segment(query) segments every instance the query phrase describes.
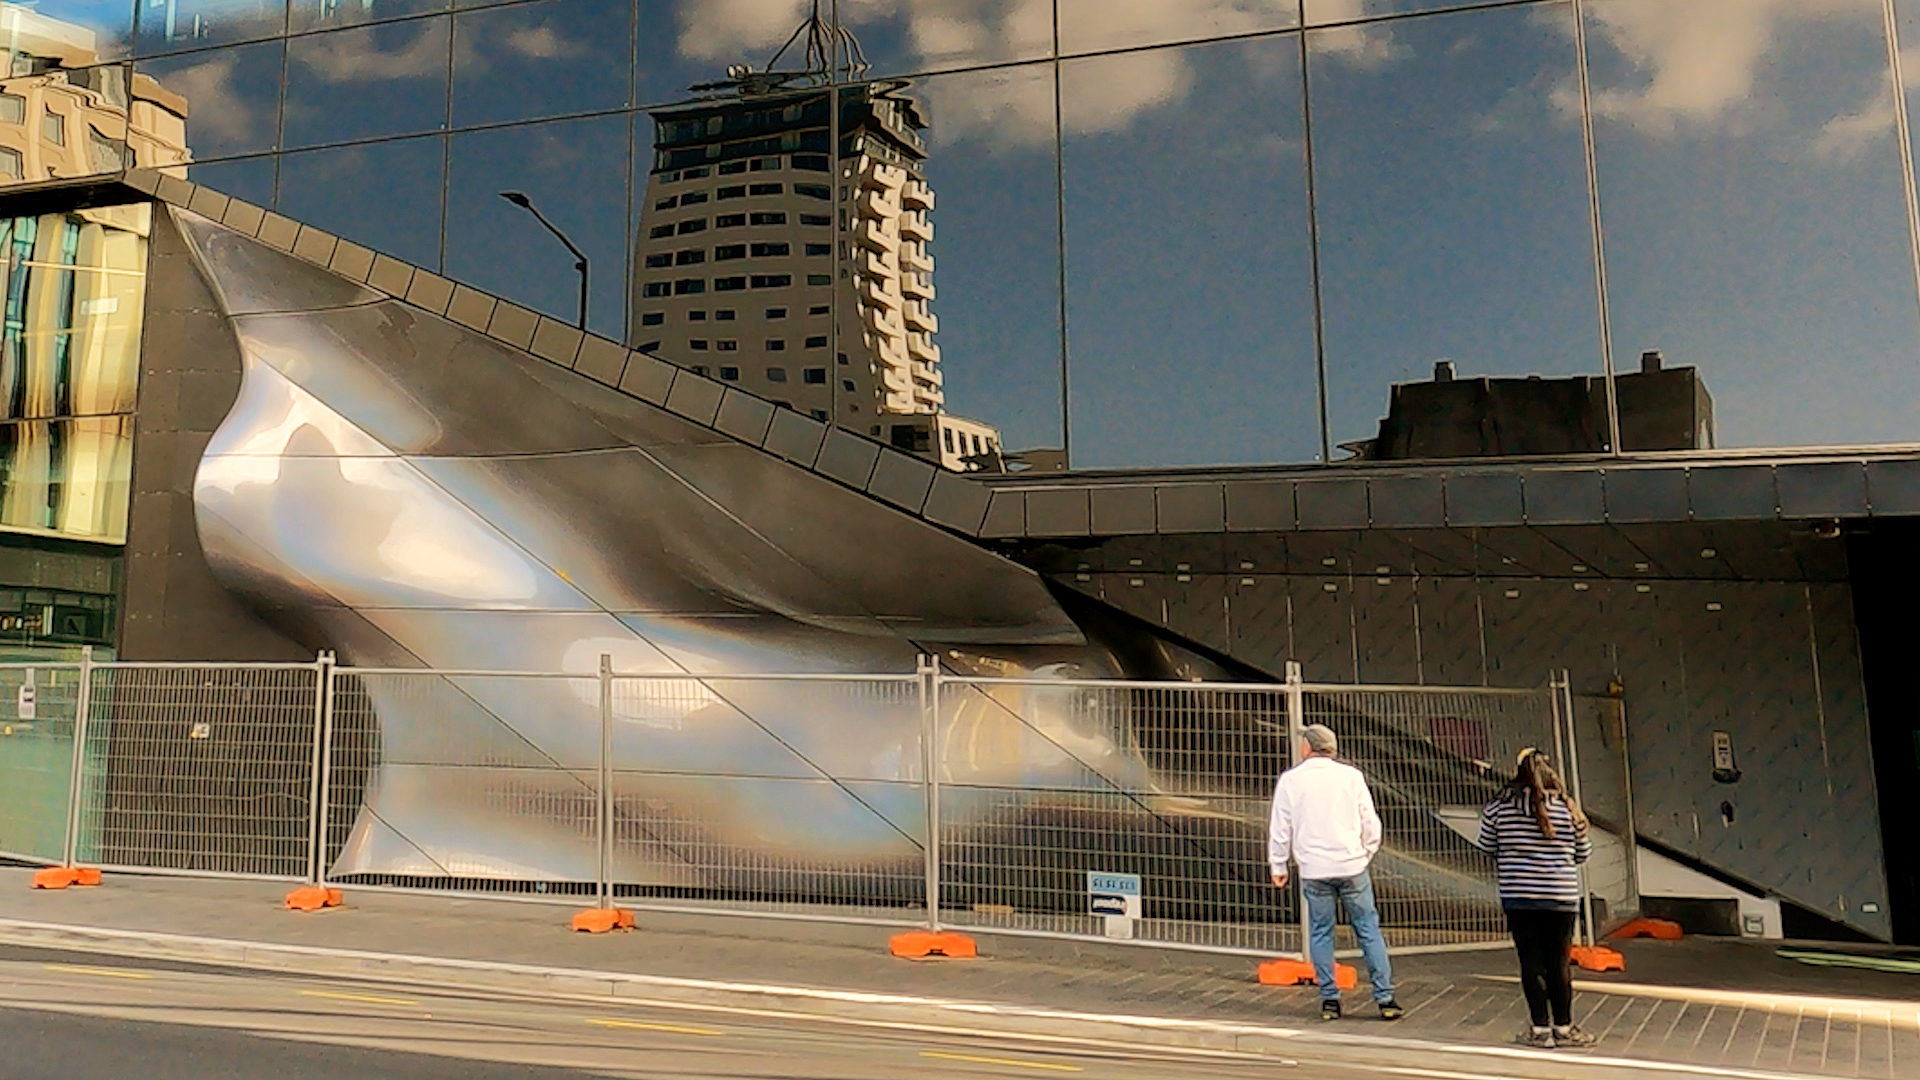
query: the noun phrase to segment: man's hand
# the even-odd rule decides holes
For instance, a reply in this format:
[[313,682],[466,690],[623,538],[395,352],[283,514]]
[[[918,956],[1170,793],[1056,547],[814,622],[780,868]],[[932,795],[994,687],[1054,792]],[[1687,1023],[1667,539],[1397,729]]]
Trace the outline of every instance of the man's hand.
[[1289,880],[1289,876],[1283,872],[1277,872],[1272,874],[1272,880],[1275,887],[1283,889],[1287,887]]

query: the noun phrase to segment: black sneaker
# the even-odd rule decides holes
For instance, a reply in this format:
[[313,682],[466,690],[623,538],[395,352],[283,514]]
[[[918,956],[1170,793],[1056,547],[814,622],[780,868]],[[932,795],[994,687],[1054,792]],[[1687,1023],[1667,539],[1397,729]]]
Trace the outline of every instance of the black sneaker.
[[1404,1017],[1406,1011],[1394,1000],[1379,1003],[1379,1013],[1382,1020],[1389,1021],[1398,1021]]
[[1328,999],[1321,1002],[1321,1020],[1326,1021],[1335,1021],[1341,1019],[1342,1013],[1342,1007],[1340,999]]

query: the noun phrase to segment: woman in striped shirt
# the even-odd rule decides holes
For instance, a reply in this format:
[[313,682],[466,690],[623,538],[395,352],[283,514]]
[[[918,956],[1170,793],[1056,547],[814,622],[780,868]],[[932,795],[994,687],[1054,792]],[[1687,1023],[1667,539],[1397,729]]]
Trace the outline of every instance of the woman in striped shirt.
[[1588,820],[1568,793],[1546,755],[1530,749],[1521,753],[1513,781],[1482,813],[1479,844],[1495,856],[1502,907],[1520,960],[1522,984],[1531,1016],[1531,1029],[1517,1040],[1524,1045],[1546,1048],[1592,1046],[1595,1040],[1572,1024],[1569,954],[1581,897],[1578,867],[1591,856]]

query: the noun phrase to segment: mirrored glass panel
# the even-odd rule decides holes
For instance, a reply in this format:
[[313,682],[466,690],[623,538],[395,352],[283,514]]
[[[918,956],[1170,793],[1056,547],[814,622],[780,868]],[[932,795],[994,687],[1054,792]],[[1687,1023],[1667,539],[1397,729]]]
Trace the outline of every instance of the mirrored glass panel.
[[1075,468],[1315,460],[1320,449],[1298,36],[1284,34],[1239,41],[1062,61],[1071,461]]
[[46,68],[50,60],[69,68],[93,66],[101,62],[125,58],[131,53],[135,0],[40,0],[29,3],[9,3],[0,9],[0,46],[12,55],[6,72],[16,75]]
[[0,529],[48,532],[90,539],[124,541],[130,459],[131,413],[135,402],[150,208],[143,204],[0,220],[0,256],[4,256],[4,312],[0,316]]
[[285,0],[137,0],[135,43],[136,55],[149,55],[272,37],[283,33],[286,25]]
[[533,3],[462,13],[455,17],[452,124],[461,127],[622,108],[630,102],[633,19],[632,0],[539,0]]
[[185,172],[188,180],[261,207],[271,207],[274,202],[277,173],[277,158],[273,156],[256,157],[190,165]]
[[[1605,384],[1570,3],[1431,16],[1393,23],[1391,49],[1379,56],[1343,31],[1308,31],[1331,442],[1387,458],[1607,449]],[[1377,446],[1363,445],[1381,436],[1398,384],[1445,379],[1450,370],[1461,385],[1441,407],[1464,410],[1488,445],[1438,447],[1388,434]],[[1563,408],[1585,437],[1564,448],[1535,446],[1501,419],[1500,402],[1534,393],[1499,379],[1586,377],[1553,389],[1556,422]],[[1530,415],[1531,403],[1514,406],[1514,415]]]
[[[598,334],[618,340],[625,322],[625,276],[630,122],[625,115],[518,126],[457,135],[451,139],[445,274],[453,278],[567,322],[578,320],[580,277],[566,243],[572,243],[588,258],[588,327]],[[531,211],[503,198],[501,192],[518,192],[530,201]],[[567,238],[565,242],[552,234],[532,211],[536,212]]]
[[[72,70],[52,69],[0,80],[0,185],[116,172],[128,164],[129,116],[133,106],[129,91],[130,66],[124,63]],[[171,164],[182,159],[177,118],[164,118],[154,129],[141,131],[140,145],[152,151],[141,163]],[[153,119],[143,110],[142,119]]]
[[448,0],[290,0],[288,14],[289,29],[295,32],[388,20],[445,10],[451,6]]
[[1484,0],[1302,0],[1306,26],[1323,27],[1360,23],[1397,16],[1475,7],[1498,6],[1498,0],[1493,5]]
[[154,120],[137,126],[156,130],[163,122],[184,123],[186,152],[194,160],[236,156],[274,149],[277,143],[284,42],[273,41],[144,60],[136,64],[135,97],[142,105],[136,111],[137,122],[150,113]]
[[[877,77],[938,72],[1043,59],[1053,56],[1053,13],[1051,0],[979,0],[958,4],[929,0],[864,0],[819,5],[822,23],[817,29],[803,21],[811,12],[806,4],[788,4],[791,14],[785,23],[768,18],[759,45],[776,48],[798,32],[780,67],[786,69],[804,66],[810,45],[816,56],[834,57],[837,41],[839,65],[815,62],[814,67],[845,66],[857,76]],[[828,30],[836,11],[842,31],[836,35]]]
[[1727,447],[1910,441],[1920,434],[1920,329],[1882,8],[1880,0],[1834,0],[1823,4],[1659,5],[1592,0],[1585,4],[1615,347],[1623,371],[1637,371],[1641,354],[1658,350],[1662,369],[1693,368],[1711,396],[1713,436]]
[[294,148],[441,129],[446,124],[451,17],[436,17],[297,37],[289,40],[283,145]]
[[[1118,3],[1113,0],[1058,0],[1060,52],[1067,55],[1198,41],[1291,28],[1298,25],[1300,0],[1188,0],[1182,3]],[[1358,7],[1358,0],[1347,0],[1348,7]]]
[[419,266],[437,270],[439,265],[442,222],[442,197],[446,144],[443,135],[282,155],[277,210],[284,215]]

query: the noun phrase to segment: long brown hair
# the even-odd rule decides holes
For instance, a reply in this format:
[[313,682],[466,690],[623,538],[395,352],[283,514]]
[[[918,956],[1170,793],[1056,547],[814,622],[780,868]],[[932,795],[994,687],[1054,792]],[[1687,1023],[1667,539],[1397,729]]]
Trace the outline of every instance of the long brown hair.
[[1547,755],[1537,751],[1528,751],[1519,758],[1515,775],[1503,796],[1503,800],[1530,813],[1545,836],[1551,839],[1557,834],[1549,812],[1549,796],[1558,795],[1568,809],[1578,834],[1587,831],[1590,822],[1568,791]]

